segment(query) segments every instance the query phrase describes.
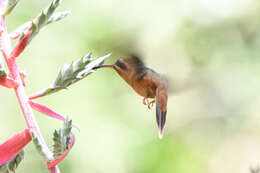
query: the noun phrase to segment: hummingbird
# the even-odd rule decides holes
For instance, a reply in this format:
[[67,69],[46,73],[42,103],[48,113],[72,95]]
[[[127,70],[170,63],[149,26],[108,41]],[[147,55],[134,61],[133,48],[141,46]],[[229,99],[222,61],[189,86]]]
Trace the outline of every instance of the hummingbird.
[[[105,68],[111,68],[115,70],[134,90],[138,94],[143,97],[142,101],[144,105],[148,105],[149,110],[154,103],[156,104],[156,119],[158,130],[158,135],[161,140],[163,136],[163,130],[165,125],[166,119],[167,110],[168,90],[167,81],[160,74],[149,68],[145,66],[141,59],[134,55],[130,56],[132,57],[118,59],[115,64],[109,65],[101,65],[94,68],[94,69]],[[154,99],[150,102],[149,99]]]

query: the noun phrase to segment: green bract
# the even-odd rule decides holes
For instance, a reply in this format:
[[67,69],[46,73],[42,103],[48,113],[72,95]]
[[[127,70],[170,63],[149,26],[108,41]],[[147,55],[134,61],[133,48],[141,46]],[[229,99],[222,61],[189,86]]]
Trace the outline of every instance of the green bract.
[[38,98],[39,97],[45,96],[59,91],[63,89],[65,89],[71,85],[84,78],[88,75],[94,71],[93,68],[102,64],[110,55],[110,54],[104,56],[93,60],[90,53],[75,61],[70,64],[65,64],[58,74],[58,75],[52,85],[36,94]]
[[0,77],[6,77],[7,75],[6,71],[5,70],[1,64],[0,65]]
[[59,158],[61,156],[69,149],[70,135],[72,127],[72,120],[68,120],[64,123],[64,127],[62,129],[56,130],[54,131],[53,138],[54,143],[53,146],[53,154],[54,158]]
[[46,26],[46,25],[60,20],[67,16],[70,12],[71,11],[58,12],[54,13],[59,4],[60,4],[61,0],[53,0],[48,7],[39,14],[36,18],[31,21],[25,23],[19,27],[10,34],[12,36],[23,33],[29,30],[32,31],[31,35],[29,39],[29,42],[38,34],[42,27]]
[[0,166],[0,173],[11,173],[15,172],[16,168],[18,167],[20,163],[24,158],[24,150],[21,151],[21,152],[17,154],[14,158],[7,163],[2,166]]

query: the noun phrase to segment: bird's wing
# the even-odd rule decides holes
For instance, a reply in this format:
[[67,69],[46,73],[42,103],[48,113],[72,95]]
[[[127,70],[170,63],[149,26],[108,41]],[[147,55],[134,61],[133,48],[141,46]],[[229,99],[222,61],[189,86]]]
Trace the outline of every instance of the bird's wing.
[[168,93],[164,93],[165,91],[161,90],[163,89],[157,88],[156,91],[156,120],[159,132],[159,138],[162,138],[163,136],[163,129],[165,125],[166,119],[167,109],[166,111],[167,101],[167,95],[164,95]]

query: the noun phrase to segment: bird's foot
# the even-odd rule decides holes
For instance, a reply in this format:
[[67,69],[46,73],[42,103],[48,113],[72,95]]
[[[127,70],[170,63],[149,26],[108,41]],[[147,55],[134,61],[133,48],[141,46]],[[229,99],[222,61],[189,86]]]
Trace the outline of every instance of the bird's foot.
[[143,104],[148,106],[149,109],[151,109],[151,106],[152,108],[155,102],[155,100],[152,100],[150,103],[148,99],[149,98],[144,97],[143,100]]
[[144,97],[143,99],[143,103],[144,105],[148,105],[149,103],[148,98]]
[[152,101],[148,103],[148,108],[151,109],[151,106],[152,108],[155,102],[155,100],[152,100]]

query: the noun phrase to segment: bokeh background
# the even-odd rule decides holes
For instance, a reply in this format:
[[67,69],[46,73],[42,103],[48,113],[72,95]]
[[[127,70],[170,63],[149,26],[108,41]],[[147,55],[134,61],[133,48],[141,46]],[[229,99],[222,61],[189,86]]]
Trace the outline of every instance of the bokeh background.
[[[80,132],[74,131],[76,138],[76,144],[66,159],[60,164],[61,172],[65,173],[74,172],[81,172],[102,173],[106,172],[121,173],[200,173],[248,173],[250,168],[258,165],[260,161],[260,58],[260,2],[256,0],[183,0],[144,1],[134,0],[130,1],[114,0],[84,0],[70,1],[64,0],[58,11],[71,10],[71,14],[62,21],[45,27],[17,60],[20,68],[28,72],[26,92],[30,94],[50,85],[63,65],[79,58],[87,53],[92,51],[94,57],[99,57],[112,52],[111,58],[106,63],[114,63],[118,58],[126,56],[126,52],[134,51],[141,55],[147,65],[167,77],[170,87],[167,122],[163,140],[158,140],[155,119],[155,109],[149,110],[142,103],[142,98],[135,93],[114,71],[106,69],[97,71],[83,80],[73,85],[69,89],[37,100],[65,116],[70,116],[80,128]],[[0,87],[1,105],[0,143],[26,127],[24,119],[13,91]],[[21,1],[7,20],[10,31],[27,21],[32,19],[51,1],[37,0]],[[26,148],[25,160],[16,172],[47,172],[40,157],[30,143]],[[35,112],[36,118],[50,147],[53,129],[63,126],[60,122]]]

